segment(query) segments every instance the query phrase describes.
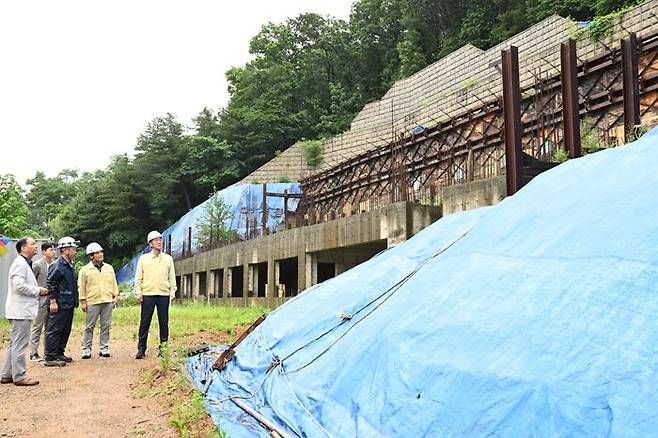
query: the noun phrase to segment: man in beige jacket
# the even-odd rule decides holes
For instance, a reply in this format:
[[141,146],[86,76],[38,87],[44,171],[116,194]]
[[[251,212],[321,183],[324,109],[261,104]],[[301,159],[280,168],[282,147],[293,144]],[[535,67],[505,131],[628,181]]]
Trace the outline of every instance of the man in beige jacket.
[[118,287],[113,266],[104,262],[104,255],[103,248],[97,243],[93,242],[88,245],[86,249],[90,262],[81,269],[78,275],[78,287],[80,304],[82,309],[86,314],[86,323],[83,341],[82,359],[91,359],[93,333],[97,320],[100,316],[100,348],[99,357],[110,358],[109,347],[110,330],[112,315],[112,311],[118,300]]
[[174,263],[171,256],[162,252],[162,235],[156,231],[151,231],[147,237],[147,241],[152,251],[140,256],[137,265],[135,279],[135,290],[137,299],[141,305],[138,348],[136,359],[143,359],[146,353],[148,334],[153,313],[155,308],[157,309],[160,332],[160,355],[168,340],[168,311],[170,302],[175,298],[176,286]]

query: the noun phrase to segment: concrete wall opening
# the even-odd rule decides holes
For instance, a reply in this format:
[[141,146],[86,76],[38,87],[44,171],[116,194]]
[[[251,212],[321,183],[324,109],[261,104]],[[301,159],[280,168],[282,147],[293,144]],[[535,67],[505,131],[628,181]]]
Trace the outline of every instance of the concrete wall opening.
[[334,277],[370,259],[380,252],[387,248],[387,241],[382,239],[365,243],[360,245],[356,245],[322,251],[314,253],[314,257],[317,262],[316,270],[313,284],[322,282]]
[[197,272],[198,290],[198,295],[206,297],[208,292],[207,291],[207,276],[206,272],[199,272],[198,274]]
[[230,289],[232,297],[243,297],[243,289],[244,279],[243,266],[238,266],[229,268],[230,282]]
[[286,297],[296,296],[299,291],[298,280],[298,261],[297,257],[293,257],[280,260],[277,261],[278,265],[278,286],[283,289],[282,293],[277,292],[276,296],[280,294]]
[[336,267],[335,263],[327,262],[318,262],[317,269],[317,282],[320,283],[332,278],[336,276]]
[[213,298],[217,298],[222,297],[223,291],[223,283],[224,279],[223,274],[223,269],[217,269],[215,270],[211,270],[212,286],[212,291],[209,292]]
[[176,276],[176,290],[175,297],[177,298],[181,298],[182,294],[181,287],[181,276]]
[[268,262],[263,262],[261,263],[253,264],[249,264],[249,286],[248,288],[250,296],[262,297],[266,297],[267,286],[268,266]]

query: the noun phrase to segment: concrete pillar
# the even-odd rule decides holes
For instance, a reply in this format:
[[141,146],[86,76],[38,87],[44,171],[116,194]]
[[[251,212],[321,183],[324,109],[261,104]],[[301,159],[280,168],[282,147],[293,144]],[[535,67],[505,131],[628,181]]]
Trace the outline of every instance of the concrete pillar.
[[229,281],[229,272],[232,272],[231,271],[228,267],[224,267],[224,269],[222,269],[222,277],[224,277],[222,287],[221,297],[224,298],[231,296],[230,289],[231,291],[231,285]]
[[306,270],[306,252],[302,252],[298,254],[297,260],[298,266],[297,270],[298,275],[297,284],[298,293],[302,292],[306,287],[306,277],[307,279]]
[[306,282],[304,288],[304,290],[318,283],[317,276],[318,257],[316,253],[305,253],[305,269],[306,271],[305,276]]
[[224,271],[224,297],[228,298],[232,296],[232,274],[231,276],[232,271],[230,267],[226,267]]
[[206,302],[210,304],[210,298],[211,296],[214,292],[214,282],[215,284],[214,272],[211,270],[207,270],[206,273]]
[[268,257],[267,272],[267,276],[266,295],[268,298],[272,298],[276,296],[276,288],[275,284],[276,272],[277,267],[273,258]]
[[274,261],[273,265],[274,277],[274,287],[273,296],[277,297],[281,296],[279,291],[280,273],[280,262],[278,261]]
[[250,291],[249,273],[249,269],[250,265],[247,262],[246,256],[244,259],[245,263],[242,266],[243,271],[243,275],[242,294],[245,299],[251,296]]
[[258,292],[259,278],[261,274],[259,265],[255,264],[251,264],[253,265],[250,265],[250,273],[251,277],[250,288],[252,292],[252,296],[258,296]]
[[200,273],[197,272],[192,274],[193,278],[192,294],[192,298],[196,300],[198,297],[200,293]]

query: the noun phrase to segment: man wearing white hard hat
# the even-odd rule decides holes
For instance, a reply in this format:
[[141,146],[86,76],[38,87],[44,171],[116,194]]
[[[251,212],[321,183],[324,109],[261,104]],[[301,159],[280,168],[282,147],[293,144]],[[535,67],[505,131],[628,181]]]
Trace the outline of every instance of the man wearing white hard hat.
[[136,359],[143,359],[146,353],[148,333],[154,309],[157,309],[160,332],[160,354],[168,341],[168,311],[170,302],[175,298],[176,284],[173,258],[162,251],[163,236],[157,231],[151,231],[146,238],[151,250],[138,259],[135,278],[135,290],[137,298],[141,305],[139,336]]
[[78,277],[78,287],[81,310],[86,313],[86,323],[82,347],[82,359],[90,359],[92,351],[93,332],[95,328],[97,320],[100,316],[100,346],[99,357],[110,358],[109,347],[110,330],[112,315],[112,309],[117,302],[118,290],[114,269],[110,264],[104,262],[104,252],[100,244],[93,242],[86,247],[86,253],[91,261],[81,268]]
[[72,326],[74,310],[79,305],[78,290],[75,269],[73,265],[73,260],[76,254],[79,243],[70,237],[63,237],[58,242],[57,247],[61,254],[59,258],[48,268],[47,287],[49,291],[49,310],[45,340],[45,365],[51,367],[62,367],[73,360],[70,356],[66,356],[65,352]]

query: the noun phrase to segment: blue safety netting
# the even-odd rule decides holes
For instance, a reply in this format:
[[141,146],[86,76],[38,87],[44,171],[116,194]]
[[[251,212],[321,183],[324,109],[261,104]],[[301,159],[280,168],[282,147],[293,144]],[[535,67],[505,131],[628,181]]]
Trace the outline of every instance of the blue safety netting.
[[[239,236],[244,238],[246,234],[247,223],[246,219],[254,219],[257,225],[256,230],[261,228],[263,188],[262,184],[235,184],[217,192],[214,196],[220,196],[229,208],[231,213],[230,217],[225,223],[228,228],[237,232]],[[188,229],[192,226],[192,253],[197,253],[200,249],[196,244],[197,231],[196,227],[197,221],[204,213],[207,206],[211,201],[212,197],[201,204],[192,209],[162,233],[164,241],[168,242],[170,235],[172,244],[172,254],[182,253],[183,246],[188,239]],[[267,196],[267,223],[269,229],[274,230],[280,226],[284,219],[284,199],[281,197]],[[116,275],[118,283],[133,284],[137,261],[140,255],[151,250],[148,246],[127,264],[118,271]],[[267,183],[267,192],[283,194],[286,189],[289,194],[300,194],[299,183]],[[288,199],[287,207],[289,212],[297,211],[298,199]]]
[[535,178],[518,193],[495,206],[447,216],[398,247],[389,250],[335,278],[311,288],[269,314],[268,318],[236,348],[236,356],[223,371],[211,371],[214,355],[203,354],[190,359],[187,365],[199,387],[207,394],[206,405],[215,422],[232,437],[269,436],[263,428],[228,398],[238,398],[292,436],[374,437],[379,436],[655,436],[658,430],[658,130],[632,144],[571,160]]

